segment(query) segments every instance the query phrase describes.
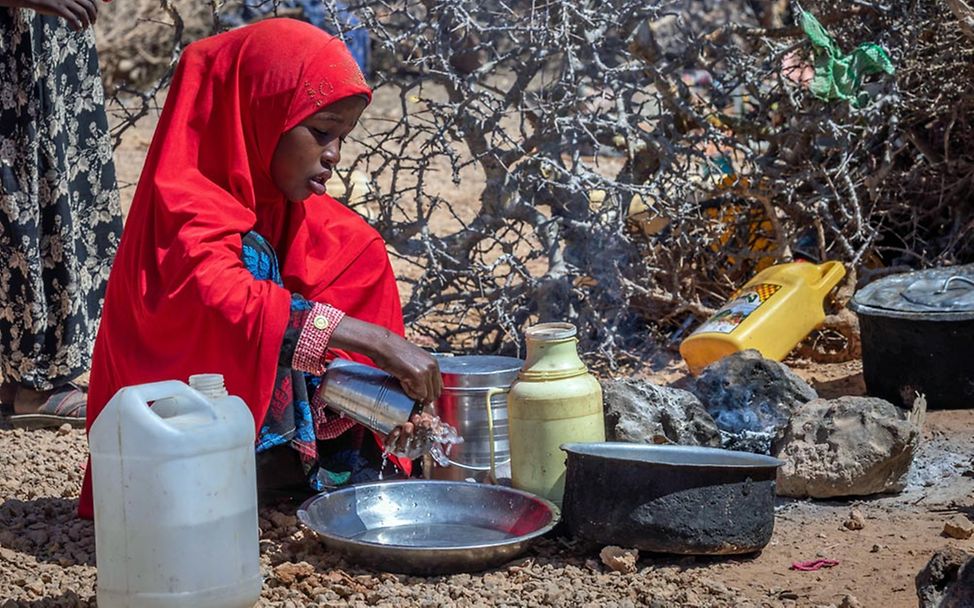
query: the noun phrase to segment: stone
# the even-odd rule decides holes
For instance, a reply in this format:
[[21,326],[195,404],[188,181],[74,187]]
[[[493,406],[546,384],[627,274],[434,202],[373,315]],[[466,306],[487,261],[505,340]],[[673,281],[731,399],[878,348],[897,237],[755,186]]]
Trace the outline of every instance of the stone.
[[948,537],[963,540],[971,538],[974,533],[974,523],[966,516],[958,514],[953,516],[945,522],[943,533]]
[[754,443],[754,433],[768,436],[772,441],[780,436],[794,412],[802,405],[818,397],[814,389],[783,364],[764,358],[757,350],[746,350],[725,357],[705,368],[693,386],[693,391],[713,418],[718,428],[730,437],[725,437],[725,444],[747,433],[752,434],[750,443]]
[[823,498],[847,496],[863,496],[901,491],[905,485],[905,479],[920,437],[920,430],[909,418],[909,413],[886,401],[876,398],[847,396],[832,400],[816,399],[801,406],[789,422],[781,439],[776,442],[772,453],[786,463],[778,470],[777,491],[781,496]]
[[716,424],[693,393],[680,389],[661,386],[642,380],[626,379],[603,382],[605,413],[606,435],[608,440],[638,443],[673,443],[684,445],[720,446],[720,435]]
[[948,547],[936,552],[927,564],[915,578],[915,582],[920,608],[968,608],[974,604],[974,557],[959,549]]
[[865,519],[861,511],[857,509],[851,509],[849,517],[843,524],[846,529],[851,530],[862,530],[865,526]]
[[288,585],[312,575],[315,571],[314,567],[306,562],[290,563],[292,562],[285,562],[274,568],[274,574],[281,583]]
[[600,558],[603,564],[612,571],[627,574],[635,573],[637,570],[637,563],[639,555],[638,550],[634,549],[626,549],[616,546],[606,546],[600,552]]
[[838,608],[862,608],[862,604],[857,597],[851,594],[846,594],[840,602]]

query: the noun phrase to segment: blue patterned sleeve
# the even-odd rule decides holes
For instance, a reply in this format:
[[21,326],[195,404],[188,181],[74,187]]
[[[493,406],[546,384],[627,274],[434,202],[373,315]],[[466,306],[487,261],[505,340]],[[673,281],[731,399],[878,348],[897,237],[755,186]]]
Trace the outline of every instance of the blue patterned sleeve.
[[312,307],[312,303],[299,294],[292,293],[290,316],[288,324],[285,332],[279,359],[279,364],[285,367],[291,367],[295,349],[297,345],[308,314]]

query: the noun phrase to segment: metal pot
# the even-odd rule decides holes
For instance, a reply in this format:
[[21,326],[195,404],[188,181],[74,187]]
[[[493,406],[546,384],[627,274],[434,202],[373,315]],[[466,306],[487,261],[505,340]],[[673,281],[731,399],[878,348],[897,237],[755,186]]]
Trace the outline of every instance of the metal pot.
[[483,355],[441,356],[438,360],[443,382],[443,391],[436,404],[436,410],[441,419],[456,428],[464,443],[452,446],[449,456],[451,463],[448,467],[435,466],[430,474],[433,479],[460,481],[470,479],[483,482],[494,469],[493,478],[510,478],[510,454],[508,432],[507,394],[523,364],[522,360],[510,357]]
[[561,446],[568,456],[566,486],[563,504],[563,518],[572,536],[592,545],[616,545],[654,552],[701,555],[714,554],[741,554],[759,551],[769,542],[773,531],[776,469],[783,464],[780,460],[762,455],[711,448],[620,443],[574,443]]
[[907,408],[912,406],[915,394],[924,394],[929,408],[968,408],[974,406],[974,357],[969,356],[971,338],[974,334],[974,265],[932,269],[886,277],[871,283],[857,292],[850,303],[850,308],[857,313],[860,324],[864,378],[869,394]]

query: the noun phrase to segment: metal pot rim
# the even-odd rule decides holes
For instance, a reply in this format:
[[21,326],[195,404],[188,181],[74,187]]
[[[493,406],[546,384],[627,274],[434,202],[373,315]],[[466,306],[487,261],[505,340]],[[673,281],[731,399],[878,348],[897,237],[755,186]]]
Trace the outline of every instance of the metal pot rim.
[[858,315],[916,321],[943,322],[974,320],[974,311],[956,311],[952,312],[940,311],[900,311],[892,309],[882,308],[860,303],[853,299],[848,303],[848,307]]
[[680,468],[709,468],[744,469],[775,468],[785,465],[782,460],[765,455],[699,446],[657,445],[616,442],[597,442],[593,443],[564,443],[559,447],[569,454],[607,459],[618,459],[658,466],[668,466]]

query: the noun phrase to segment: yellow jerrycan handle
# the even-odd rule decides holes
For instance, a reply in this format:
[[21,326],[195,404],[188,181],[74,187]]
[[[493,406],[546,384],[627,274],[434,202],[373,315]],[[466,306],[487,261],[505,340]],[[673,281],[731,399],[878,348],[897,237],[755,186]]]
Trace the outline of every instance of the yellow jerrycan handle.
[[823,299],[842,279],[846,273],[845,267],[841,262],[833,261],[829,261],[818,265],[816,267],[820,273],[819,279],[812,284],[811,288],[818,298]]

